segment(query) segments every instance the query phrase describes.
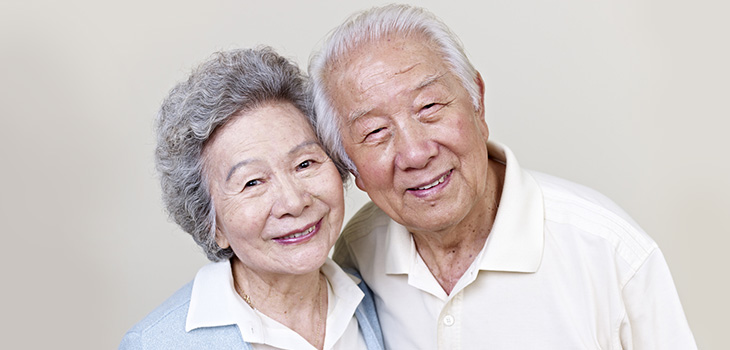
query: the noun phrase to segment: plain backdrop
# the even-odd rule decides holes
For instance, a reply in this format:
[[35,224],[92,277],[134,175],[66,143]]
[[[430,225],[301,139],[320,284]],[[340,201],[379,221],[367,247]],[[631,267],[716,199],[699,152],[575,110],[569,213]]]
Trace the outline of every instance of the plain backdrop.
[[[153,163],[153,118],[167,91],[214,51],[267,44],[306,67],[310,51],[319,45],[324,35],[352,12],[382,3],[377,1],[118,1],[67,0],[15,1],[0,2],[0,137],[2,252],[0,256],[0,342],[3,348],[114,349],[126,330],[194,276],[206,259],[189,236],[168,220],[162,206]],[[623,206],[660,245],[671,268],[685,311],[701,349],[728,349],[728,245],[730,241],[730,167],[728,163],[730,121],[730,47],[727,2],[658,0],[415,1],[440,16],[464,42],[467,52],[487,83],[486,108],[491,137],[510,146],[524,167],[550,173],[596,188]],[[353,186],[347,192],[348,217],[368,199]]]

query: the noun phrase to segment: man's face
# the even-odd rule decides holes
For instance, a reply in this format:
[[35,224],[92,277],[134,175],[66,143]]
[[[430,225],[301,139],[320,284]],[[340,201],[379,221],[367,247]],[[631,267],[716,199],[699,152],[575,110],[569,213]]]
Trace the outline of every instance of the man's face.
[[366,44],[351,53],[349,58],[337,64],[330,74],[329,91],[333,91],[334,107],[345,120],[341,120],[342,140],[346,151],[357,167],[356,185],[367,192],[371,199],[392,218],[413,232],[424,231],[433,232],[451,229],[469,215],[480,215],[486,192],[488,155],[486,145],[488,130],[482,114],[483,108],[476,109],[463,85],[428,43],[415,39],[392,37],[373,43]]

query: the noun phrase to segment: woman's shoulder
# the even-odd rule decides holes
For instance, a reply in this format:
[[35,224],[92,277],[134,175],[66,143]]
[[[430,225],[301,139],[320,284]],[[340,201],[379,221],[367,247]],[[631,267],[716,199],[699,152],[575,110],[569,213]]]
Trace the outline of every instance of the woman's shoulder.
[[191,281],[182,287],[135,325],[126,333],[121,345],[119,349],[134,348],[138,348],[132,344],[139,341],[143,341],[147,334],[154,333],[158,334],[162,333],[167,335],[185,331],[185,323],[188,310],[193,282]]
[[119,349],[245,349],[251,349],[250,344],[244,343],[236,325],[213,327],[197,328],[186,332],[186,321],[191,297],[193,282],[190,282],[181,288],[127,332],[122,340]]

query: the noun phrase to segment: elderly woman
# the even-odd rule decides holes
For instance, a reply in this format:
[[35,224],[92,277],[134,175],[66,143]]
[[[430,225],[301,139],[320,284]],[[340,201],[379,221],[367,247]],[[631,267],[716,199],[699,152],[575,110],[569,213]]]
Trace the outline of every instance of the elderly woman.
[[311,108],[304,78],[297,67],[268,48],[218,53],[192,73],[191,78],[172,89],[159,114],[156,159],[161,178],[164,200],[172,218],[204,249],[212,263],[201,268],[193,281],[182,288],[128,332],[119,348],[172,349],[382,349],[382,338],[369,290],[357,278],[346,273],[326,256],[340,234],[344,210],[342,181],[346,174],[332,162],[318,141],[308,118]]

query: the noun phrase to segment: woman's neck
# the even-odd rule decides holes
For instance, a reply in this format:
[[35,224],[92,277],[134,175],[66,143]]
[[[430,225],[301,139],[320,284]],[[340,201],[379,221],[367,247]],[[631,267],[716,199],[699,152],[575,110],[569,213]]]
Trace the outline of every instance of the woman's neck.
[[296,332],[318,349],[322,349],[324,344],[327,309],[327,289],[325,277],[317,270],[301,275],[282,275],[260,274],[244,266],[235,256],[231,261],[232,272],[237,293],[253,308]]

